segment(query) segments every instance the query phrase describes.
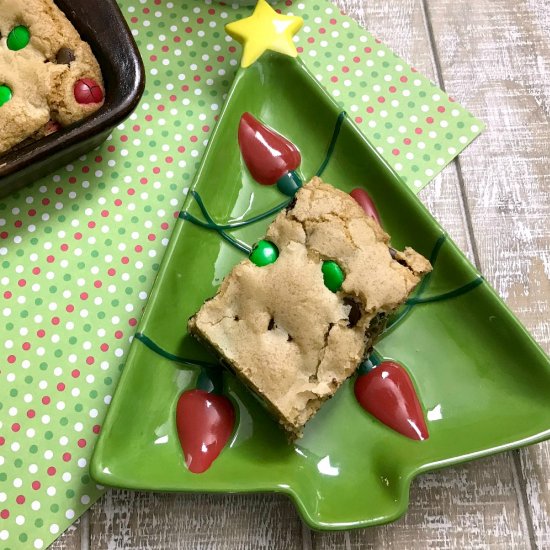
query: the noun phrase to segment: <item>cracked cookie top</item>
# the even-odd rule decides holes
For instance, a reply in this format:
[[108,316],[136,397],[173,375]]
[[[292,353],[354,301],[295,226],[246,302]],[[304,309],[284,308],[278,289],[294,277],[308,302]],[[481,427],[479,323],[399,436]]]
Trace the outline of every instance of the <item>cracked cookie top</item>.
[[[279,214],[267,230],[265,239],[277,245],[279,256],[273,263],[260,267],[247,259],[237,265],[223,282],[217,295],[206,303],[190,322],[190,330],[215,348],[245,381],[267,400],[289,431],[298,431],[319,407],[356,368],[371,344],[369,329],[382,317],[399,307],[418,283],[422,275],[431,269],[429,262],[411,248],[402,253],[389,248],[389,237],[375,221],[368,217],[354,199],[317,178],[313,179],[299,190],[291,206]],[[344,274],[343,282],[336,291],[328,289],[322,268],[325,262],[336,263]]]

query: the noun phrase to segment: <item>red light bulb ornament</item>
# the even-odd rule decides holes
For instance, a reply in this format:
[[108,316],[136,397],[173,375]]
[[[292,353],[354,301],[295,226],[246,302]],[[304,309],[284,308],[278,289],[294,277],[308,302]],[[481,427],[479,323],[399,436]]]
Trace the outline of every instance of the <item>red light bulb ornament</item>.
[[278,189],[287,196],[293,196],[302,184],[301,178],[295,171],[301,163],[301,155],[297,148],[283,136],[264,125],[246,111],[242,116],[239,124],[238,137],[239,145],[243,159],[253,178],[262,185],[272,185],[277,184]]
[[354,388],[355,396],[361,407],[387,426],[410,439],[422,441],[428,439],[429,435],[425,420],[423,411],[412,381],[409,375],[402,365],[393,361],[383,360],[374,352],[369,359],[360,366]]

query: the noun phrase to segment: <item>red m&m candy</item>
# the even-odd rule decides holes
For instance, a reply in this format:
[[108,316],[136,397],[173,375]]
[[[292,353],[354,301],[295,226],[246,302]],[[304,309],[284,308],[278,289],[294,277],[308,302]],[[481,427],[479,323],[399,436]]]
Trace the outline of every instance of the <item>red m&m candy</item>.
[[104,95],[101,87],[94,79],[85,78],[77,81],[74,86],[74,96],[76,101],[80,104],[100,103],[103,99]]

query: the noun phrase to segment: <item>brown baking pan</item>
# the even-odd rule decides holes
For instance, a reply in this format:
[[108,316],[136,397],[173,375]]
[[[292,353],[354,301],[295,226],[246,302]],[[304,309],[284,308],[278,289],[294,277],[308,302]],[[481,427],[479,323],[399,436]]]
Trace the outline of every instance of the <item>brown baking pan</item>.
[[62,10],[78,31],[83,39],[89,43],[101,67],[105,85],[105,102],[101,109],[86,119],[39,140],[0,156],[0,196],[4,196],[32,182],[64,165],[102,143],[113,129],[131,114],[137,105],[142,95],[145,83],[144,67],[140,55],[129,28],[115,0],[55,0],[56,5]]

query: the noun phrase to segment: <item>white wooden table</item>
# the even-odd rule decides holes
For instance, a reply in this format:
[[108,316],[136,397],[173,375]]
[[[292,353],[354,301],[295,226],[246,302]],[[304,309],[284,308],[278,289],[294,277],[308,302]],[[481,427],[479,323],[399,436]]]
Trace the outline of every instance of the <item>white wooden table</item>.
[[[550,343],[550,0],[337,0],[339,6],[489,124],[486,132],[419,196],[495,288],[548,353]],[[51,547],[57,549],[164,549],[187,548],[231,549],[264,548],[268,549],[437,548],[550,548],[550,444],[546,443],[419,477],[412,485],[408,515],[393,524],[370,529],[330,534],[310,532],[302,523],[289,500],[281,496],[217,496],[159,495],[112,490]]]

